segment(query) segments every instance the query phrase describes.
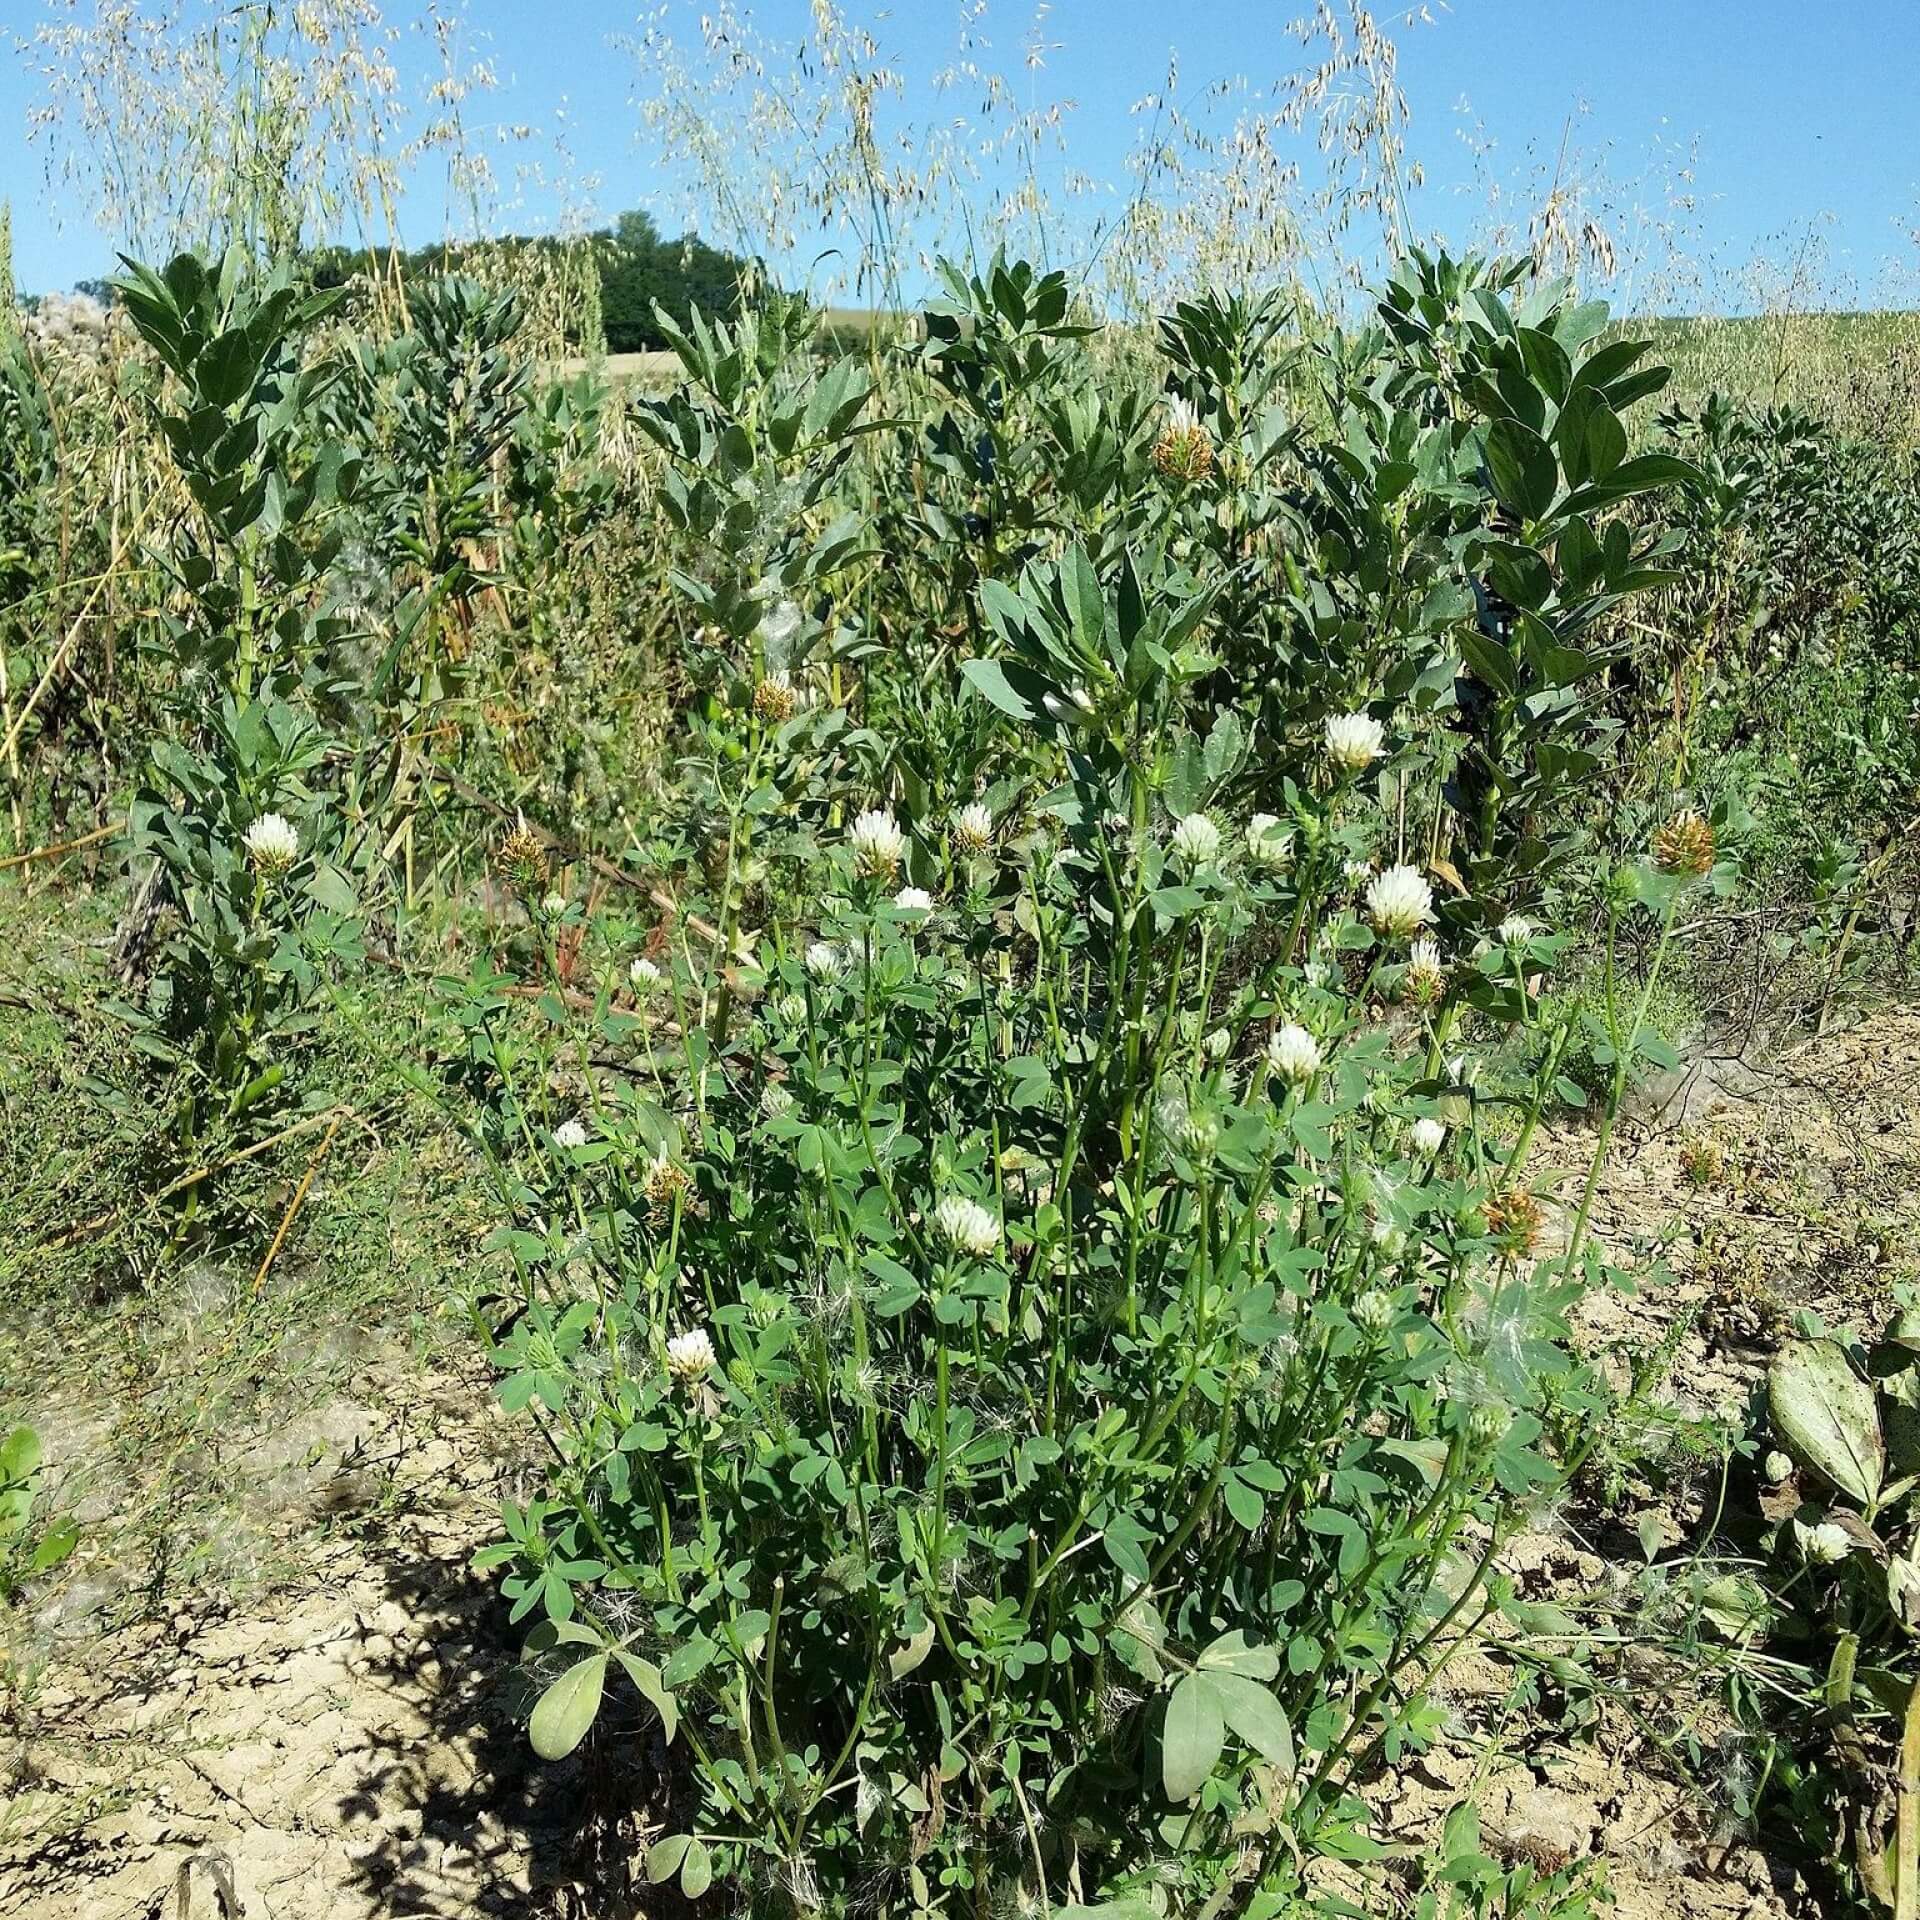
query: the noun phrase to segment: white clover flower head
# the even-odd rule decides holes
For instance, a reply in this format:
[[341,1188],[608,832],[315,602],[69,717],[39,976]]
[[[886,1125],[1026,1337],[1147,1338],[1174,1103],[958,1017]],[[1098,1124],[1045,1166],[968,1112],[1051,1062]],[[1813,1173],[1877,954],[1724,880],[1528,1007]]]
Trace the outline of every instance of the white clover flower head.
[[568,904],[565,896],[557,892],[549,892],[541,902],[543,911],[552,916],[564,915]]
[[899,911],[924,916],[932,914],[934,903],[931,894],[924,889],[913,886],[907,886],[900,889],[894,897],[892,904]]
[[251,861],[263,875],[278,876],[287,872],[298,858],[299,840],[297,829],[277,810],[258,817],[245,829],[244,842]]
[[939,1200],[934,1210],[934,1225],[942,1237],[957,1251],[976,1259],[986,1259],[994,1253],[1000,1243],[1001,1227],[995,1215],[980,1203],[963,1194],[949,1193]]
[[1318,959],[1307,961],[1303,969],[1303,979],[1308,986],[1318,989],[1327,988],[1332,983],[1333,975],[1332,969],[1328,963]]
[[983,802],[975,801],[962,806],[953,816],[950,831],[951,842],[957,851],[968,854],[985,852],[993,843],[995,826],[992,810]]
[[1328,716],[1325,725],[1325,748],[1329,759],[1335,768],[1345,774],[1358,774],[1382,754],[1384,746],[1384,729],[1381,723],[1365,712]]
[[1793,1524],[1794,1539],[1803,1557],[1815,1565],[1837,1565],[1848,1557],[1852,1544],[1849,1534],[1834,1522],[1821,1522],[1811,1526],[1797,1520]]
[[631,964],[628,971],[629,982],[635,993],[644,997],[651,994],[662,984],[664,977],[662,970],[655,962],[643,956],[635,959]]
[[1345,885],[1350,889],[1356,889],[1373,878],[1373,869],[1371,861],[1352,857],[1343,863],[1342,874]]
[[1425,1004],[1439,998],[1445,987],[1445,972],[1438,943],[1430,937],[1420,937],[1411,942],[1404,982],[1409,994],[1417,1003]]
[[780,1119],[791,1111],[795,1103],[793,1094],[779,1081],[769,1081],[762,1091],[759,1101],[760,1111],[767,1119]]
[[1192,401],[1182,395],[1173,395],[1168,398],[1166,407],[1167,425],[1175,433],[1189,433],[1200,425],[1197,411]]
[[554,1128],[553,1137],[556,1146],[569,1151],[586,1146],[588,1137],[585,1126],[576,1118],[570,1118]]
[[905,836],[890,810],[870,809],[857,816],[849,830],[848,841],[854,855],[856,869],[864,878],[891,879],[899,869],[905,850]]
[[1509,947],[1525,946],[1535,935],[1534,924],[1524,916],[1515,914],[1504,917],[1497,929],[1497,938],[1501,945]]
[[696,1382],[713,1369],[717,1356],[711,1337],[704,1328],[695,1328],[676,1335],[667,1342],[667,1359],[670,1372],[675,1379],[684,1384]]
[[1395,1308],[1390,1296],[1377,1290],[1368,1290],[1360,1295],[1353,1304],[1353,1317],[1364,1330],[1377,1335],[1384,1332],[1391,1326],[1395,1316]]
[[1173,848],[1191,866],[1211,865],[1218,857],[1222,843],[1221,831],[1216,823],[1204,813],[1194,812],[1181,817],[1175,825],[1171,842]]
[[1225,1059],[1231,1045],[1231,1036],[1225,1027],[1216,1027],[1205,1035],[1202,1046],[1207,1058],[1216,1062]]
[[1777,1449],[1768,1451],[1763,1462],[1763,1474],[1769,1484],[1779,1485],[1792,1476],[1794,1468],[1791,1458],[1783,1451]]
[[1411,1141],[1416,1151],[1424,1156],[1431,1156],[1439,1152],[1444,1144],[1446,1132],[1444,1125],[1435,1117],[1423,1116],[1414,1121],[1411,1130]]
[[803,963],[808,974],[818,981],[826,982],[839,978],[847,969],[847,957],[840,946],[828,940],[816,940],[808,945],[804,952]]
[[1248,861],[1256,869],[1267,872],[1282,872],[1292,863],[1294,836],[1275,815],[1257,812],[1249,821],[1246,829],[1245,842]]
[[1374,928],[1384,936],[1400,938],[1416,935],[1433,917],[1431,886],[1416,868],[1400,863],[1385,870],[1372,880],[1366,890],[1366,906]]
[[1270,1037],[1267,1048],[1269,1064],[1274,1073],[1289,1084],[1298,1087],[1310,1082],[1320,1068],[1322,1057],[1319,1043],[1307,1029],[1293,1021],[1282,1024]]

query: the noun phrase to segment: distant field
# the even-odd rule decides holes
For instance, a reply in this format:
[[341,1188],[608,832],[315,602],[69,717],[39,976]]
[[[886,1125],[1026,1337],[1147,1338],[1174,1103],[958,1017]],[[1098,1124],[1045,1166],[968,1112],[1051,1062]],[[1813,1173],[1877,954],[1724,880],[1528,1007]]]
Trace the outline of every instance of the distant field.
[[[1757,405],[1792,405],[1822,414],[1864,434],[1920,442],[1920,311],[1890,310],[1749,316],[1651,316],[1620,322],[1622,331],[1651,335],[1658,355],[1674,367],[1669,399],[1693,405],[1716,390]],[[567,376],[596,364],[615,382],[658,388],[673,383],[679,362],[669,351],[610,354],[596,361],[576,357],[557,364]],[[863,348],[881,326],[898,326],[898,317],[862,309],[830,308],[823,313],[820,334],[823,349],[845,351]]]

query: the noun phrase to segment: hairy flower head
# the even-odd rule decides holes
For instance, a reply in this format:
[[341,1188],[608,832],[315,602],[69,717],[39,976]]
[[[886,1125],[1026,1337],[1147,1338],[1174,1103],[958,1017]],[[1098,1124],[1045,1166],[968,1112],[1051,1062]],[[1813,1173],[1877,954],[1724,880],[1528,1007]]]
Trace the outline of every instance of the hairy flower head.
[[1401,864],[1388,868],[1373,879],[1366,888],[1365,897],[1369,917],[1376,931],[1387,937],[1402,938],[1416,935],[1433,917],[1431,887],[1418,870],[1408,865]]
[[1212,864],[1218,857],[1222,843],[1222,835],[1216,823],[1204,813],[1194,812],[1185,815],[1176,822],[1171,840],[1172,847],[1191,867]]
[[1325,748],[1329,761],[1340,772],[1351,775],[1360,773],[1383,753],[1384,729],[1381,723],[1364,711],[1327,717],[1324,730]]
[[700,1379],[713,1369],[717,1356],[711,1337],[704,1328],[695,1328],[676,1335],[667,1342],[667,1361],[672,1377],[684,1384],[690,1384]]
[[854,856],[856,871],[866,878],[889,880],[898,872],[905,850],[905,836],[891,812],[883,809],[871,809],[858,815],[849,830],[848,842]]
[[1656,865],[1662,873],[1677,877],[1698,878],[1711,871],[1716,855],[1716,843],[1712,826],[1697,810],[1689,808],[1679,813],[1656,833],[1653,844]]
[[934,1210],[934,1224],[939,1233],[955,1250],[977,1259],[989,1258],[998,1247],[1001,1235],[1000,1223],[992,1212],[968,1196],[950,1193],[941,1197]]
[[285,874],[298,858],[299,838],[294,825],[278,812],[270,812],[255,819],[246,829],[244,842],[253,864],[264,876],[275,877]]
[[993,843],[995,824],[991,809],[984,802],[974,801],[957,810],[952,819],[950,837],[955,850],[964,854],[976,854],[986,851]]
[[1289,1084],[1298,1087],[1310,1082],[1320,1068],[1322,1056],[1318,1042],[1307,1029],[1297,1023],[1289,1022],[1281,1025],[1269,1038],[1267,1049],[1269,1064],[1274,1073]]

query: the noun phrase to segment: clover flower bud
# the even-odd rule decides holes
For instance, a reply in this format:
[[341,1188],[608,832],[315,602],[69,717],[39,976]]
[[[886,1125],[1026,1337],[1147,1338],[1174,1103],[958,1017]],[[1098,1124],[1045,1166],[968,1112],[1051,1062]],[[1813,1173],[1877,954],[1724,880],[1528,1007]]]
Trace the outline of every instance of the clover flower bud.
[[1483,1448],[1495,1445],[1503,1437],[1511,1423],[1511,1414],[1508,1409],[1491,1403],[1475,1405],[1469,1417],[1469,1437],[1475,1445]]
[[1355,1321],[1366,1331],[1375,1335],[1383,1334],[1392,1324],[1397,1312],[1389,1295],[1377,1290],[1364,1291],[1354,1302],[1352,1310]]
[[652,960],[643,956],[635,959],[630,965],[628,972],[629,983],[635,993],[643,998],[650,995],[663,983],[664,975],[661,968]]
[[919,887],[907,886],[900,889],[893,899],[893,906],[901,912],[915,914],[923,917],[931,914],[934,904],[931,894]]
[[1445,972],[1438,943],[1429,936],[1413,940],[1403,980],[1407,996],[1416,1006],[1428,1006],[1438,1000],[1445,990]]
[[779,1081],[769,1081],[760,1094],[759,1105],[762,1115],[769,1119],[780,1119],[791,1111],[795,1103],[793,1094]]
[[1794,1470],[1792,1459],[1783,1451],[1775,1449],[1767,1453],[1762,1464],[1763,1475],[1769,1484],[1778,1485],[1790,1478]]
[[1219,1118],[1209,1110],[1189,1108],[1178,1131],[1179,1145],[1188,1158],[1201,1162],[1210,1161],[1218,1149],[1220,1130]]
[[1535,929],[1531,921],[1521,915],[1509,915],[1502,920],[1497,929],[1497,939],[1501,945],[1509,948],[1525,946],[1534,937]]
[[1437,1119],[1430,1116],[1422,1116],[1414,1121],[1411,1130],[1411,1141],[1416,1151],[1425,1157],[1437,1154],[1444,1144],[1446,1132],[1444,1125]]

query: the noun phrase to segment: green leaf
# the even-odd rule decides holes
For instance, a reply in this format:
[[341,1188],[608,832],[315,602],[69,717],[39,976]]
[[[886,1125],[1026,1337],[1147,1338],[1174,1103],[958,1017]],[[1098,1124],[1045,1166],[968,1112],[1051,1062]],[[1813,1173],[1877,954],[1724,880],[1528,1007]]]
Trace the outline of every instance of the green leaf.
[[357,911],[358,901],[354,890],[338,868],[325,862],[317,868],[307,885],[306,892],[320,906],[333,913],[349,915]]
[[1270,1647],[1250,1645],[1243,1630],[1234,1629],[1217,1637],[1200,1655],[1196,1663],[1198,1669],[1230,1673],[1258,1681],[1270,1681],[1278,1674],[1280,1661],[1277,1651]]
[[541,1758],[555,1762],[573,1751],[589,1731],[602,1699],[608,1657],[601,1652],[579,1662],[548,1687],[534,1708],[529,1729],[531,1744]]
[[1293,1739],[1284,1713],[1277,1699],[1263,1686],[1236,1673],[1218,1673],[1211,1682],[1219,1697],[1227,1725],[1249,1746],[1285,1774],[1291,1775],[1297,1763]]
[[660,1671],[653,1663],[622,1649],[615,1649],[615,1656],[643,1696],[660,1715],[666,1743],[671,1746],[677,1730],[678,1709],[675,1697],[665,1686]]
[[1486,457],[1489,478],[1494,492],[1501,503],[1526,520],[1542,519],[1552,505],[1558,484],[1558,464],[1550,447],[1531,429],[1517,419],[1500,419],[1493,424],[1486,435]]
[[1875,1389],[1854,1373],[1845,1350],[1836,1340],[1797,1340],[1782,1350],[1769,1371],[1768,1393],[1771,1418],[1790,1451],[1839,1490],[1864,1507],[1875,1503],[1884,1480],[1885,1450]]
[[929,1655],[935,1640],[935,1629],[930,1622],[912,1635],[889,1656],[889,1678],[898,1681],[918,1668]]
[[647,1854],[646,1869],[649,1881],[657,1885],[672,1879],[680,1870],[694,1839],[691,1835],[678,1834],[665,1837],[651,1846]]
[[1039,722],[1043,713],[1041,700],[1051,689],[1041,676],[1026,668],[996,658],[978,657],[962,662],[962,675],[977,692],[999,710],[1020,721],[1031,724]]
[[41,1462],[41,1444],[37,1434],[32,1428],[22,1425],[12,1430],[0,1446],[0,1481],[22,1481],[35,1474]]
[[1220,1695],[1209,1677],[1195,1672],[1182,1679],[1169,1698],[1162,1735],[1163,1782],[1169,1798],[1179,1804],[1193,1798],[1214,1770],[1225,1741],[1225,1715]]
[[680,1875],[682,1891],[688,1899],[698,1899],[710,1886],[714,1875],[710,1852],[705,1843],[697,1838],[692,1838],[687,1845]]
[[717,1651],[714,1642],[703,1633],[696,1632],[693,1638],[676,1650],[666,1662],[663,1672],[664,1683],[671,1688],[677,1688],[693,1678],[710,1664]]

